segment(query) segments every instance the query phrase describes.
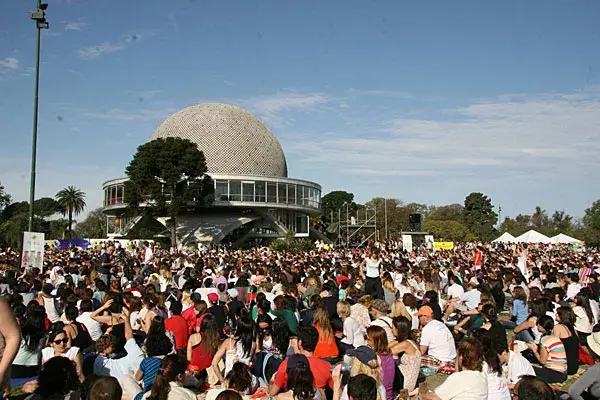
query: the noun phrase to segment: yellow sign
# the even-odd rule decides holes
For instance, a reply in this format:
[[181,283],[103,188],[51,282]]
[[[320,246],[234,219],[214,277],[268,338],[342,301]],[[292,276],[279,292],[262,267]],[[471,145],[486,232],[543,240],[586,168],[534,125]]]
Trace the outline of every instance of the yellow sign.
[[436,251],[441,250],[452,250],[454,247],[454,242],[434,242],[434,248]]

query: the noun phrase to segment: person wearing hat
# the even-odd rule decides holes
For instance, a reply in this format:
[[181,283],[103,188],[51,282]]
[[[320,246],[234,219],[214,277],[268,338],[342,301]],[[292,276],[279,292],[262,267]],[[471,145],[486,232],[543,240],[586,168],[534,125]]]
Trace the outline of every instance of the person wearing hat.
[[469,281],[468,286],[468,291],[456,298],[450,300],[442,321],[446,322],[451,314],[457,310],[463,312],[468,312],[476,310],[481,301],[481,292],[477,288],[479,285],[479,281],[474,275]]
[[227,307],[219,303],[219,295],[216,293],[209,293],[207,297],[209,302],[207,312],[212,314],[215,318],[217,328],[222,339],[226,338],[225,337],[224,329],[225,323],[225,319],[228,312]]
[[[386,393],[382,378],[381,364],[377,355],[373,349],[367,346],[360,346],[355,349],[351,349],[346,352],[346,356],[350,358],[349,365],[350,373],[350,377],[353,377],[362,374],[375,379],[380,399],[386,399]],[[341,400],[348,399],[348,385],[346,385],[342,391]]]
[[590,354],[596,363],[587,369],[587,371],[572,384],[568,391],[570,398],[574,400],[600,399],[600,332],[594,332],[587,337],[587,344]]
[[371,309],[371,313],[374,319],[369,326],[378,326],[384,329],[389,343],[391,343],[396,340],[393,334],[392,327],[393,321],[388,315],[390,310],[388,303],[381,299],[377,299],[372,302]]
[[440,321],[434,319],[434,313],[431,307],[426,305],[419,308],[417,315],[422,331],[420,343],[421,355],[430,357],[443,362],[450,362],[456,358],[456,347],[452,334],[446,325]]

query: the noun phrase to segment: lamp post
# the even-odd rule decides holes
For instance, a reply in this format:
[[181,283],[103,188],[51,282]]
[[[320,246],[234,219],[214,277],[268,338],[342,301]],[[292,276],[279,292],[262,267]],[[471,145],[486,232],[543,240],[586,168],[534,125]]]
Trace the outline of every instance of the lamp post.
[[349,211],[348,206],[348,202],[345,202],[346,208],[346,246],[344,247],[348,248],[349,246],[349,217],[348,213]]
[[39,92],[40,58],[41,29],[48,29],[49,25],[45,17],[45,11],[49,5],[45,4],[41,4],[41,0],[37,0],[37,10],[33,12],[30,12],[30,18],[36,22],[36,60],[35,77],[34,100],[33,130],[32,145],[31,169],[30,188],[30,200],[29,211],[28,230],[33,232],[34,205],[35,197],[36,162],[37,152],[37,136]]

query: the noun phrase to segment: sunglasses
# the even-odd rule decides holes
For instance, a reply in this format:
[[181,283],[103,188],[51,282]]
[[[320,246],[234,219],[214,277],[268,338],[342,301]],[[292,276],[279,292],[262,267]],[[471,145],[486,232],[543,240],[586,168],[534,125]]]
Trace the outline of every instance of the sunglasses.
[[67,344],[68,342],[68,338],[63,338],[65,339],[57,340],[53,341],[54,344],[58,345],[63,344]]

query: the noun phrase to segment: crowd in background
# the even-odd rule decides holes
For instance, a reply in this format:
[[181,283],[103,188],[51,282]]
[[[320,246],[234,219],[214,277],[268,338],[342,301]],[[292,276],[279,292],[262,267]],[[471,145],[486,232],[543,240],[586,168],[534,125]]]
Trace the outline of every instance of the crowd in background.
[[[449,251],[403,251],[400,242],[373,243],[364,248],[337,249],[318,243],[314,251],[302,253],[279,253],[263,247],[249,250],[207,249],[168,251],[147,242],[126,248],[108,241],[98,249],[46,250],[43,269],[19,268],[19,253],[6,248],[0,252],[1,290],[0,313],[0,376],[5,394],[36,399],[168,399],[235,400],[267,397],[282,400],[390,400],[415,396],[425,399],[553,399],[559,396],[576,400],[600,399],[599,251],[563,245],[464,244]],[[425,383],[427,376],[442,373],[449,376],[430,392]],[[574,380],[565,392],[560,386],[569,379]]]

